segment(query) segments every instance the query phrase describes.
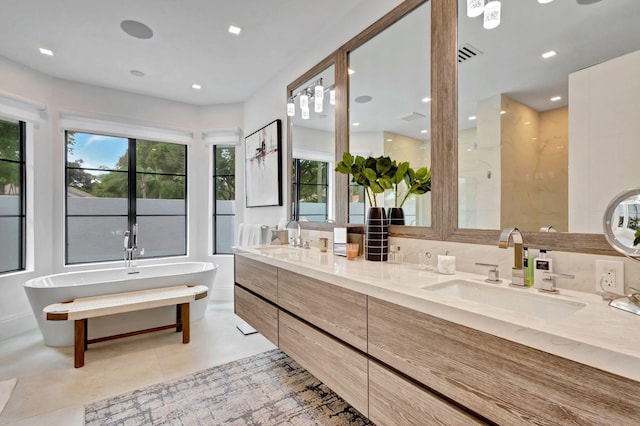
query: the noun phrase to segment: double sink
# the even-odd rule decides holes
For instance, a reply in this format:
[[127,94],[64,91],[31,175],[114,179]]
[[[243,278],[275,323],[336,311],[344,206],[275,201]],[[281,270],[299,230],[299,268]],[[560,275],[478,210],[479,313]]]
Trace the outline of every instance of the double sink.
[[[422,290],[435,294],[450,297],[453,302],[462,300],[502,310],[528,318],[534,318],[549,321],[559,320],[568,317],[588,305],[581,302],[538,293],[530,289],[517,289],[464,279],[453,279],[448,281],[421,287]],[[286,246],[263,246],[256,249],[262,254],[279,259],[302,260],[304,254],[309,254],[308,250]]]

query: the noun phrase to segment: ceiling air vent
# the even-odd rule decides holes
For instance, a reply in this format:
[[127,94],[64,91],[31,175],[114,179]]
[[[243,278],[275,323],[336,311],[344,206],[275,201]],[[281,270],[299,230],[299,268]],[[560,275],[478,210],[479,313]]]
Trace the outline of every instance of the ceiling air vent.
[[409,122],[423,118],[426,118],[426,115],[416,112],[412,112],[412,113],[406,116],[400,118],[403,120]]
[[464,43],[458,50],[458,62],[460,63],[466,61],[482,54],[478,49],[467,43]]

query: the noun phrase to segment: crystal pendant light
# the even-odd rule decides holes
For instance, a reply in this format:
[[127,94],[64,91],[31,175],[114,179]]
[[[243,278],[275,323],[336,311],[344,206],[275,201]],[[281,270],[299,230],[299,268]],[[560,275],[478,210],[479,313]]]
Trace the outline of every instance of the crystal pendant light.
[[295,116],[295,105],[293,101],[293,98],[289,98],[287,105],[287,116],[291,117]]
[[305,120],[309,119],[309,108],[307,107],[305,108],[301,108],[301,118]]
[[315,97],[314,106],[314,110],[316,113],[320,113],[324,110],[323,109],[324,89],[320,80],[315,87],[314,90],[314,99]]
[[484,0],[467,0],[467,16],[470,17],[476,17],[482,14],[484,10]]
[[329,93],[329,102],[331,105],[335,105],[335,100],[336,102],[335,95],[335,89],[331,89]]
[[309,105],[309,98],[307,94],[305,93],[300,96],[300,108],[303,109],[308,109]]
[[486,4],[484,11],[484,20],[483,27],[486,29],[493,29],[500,25],[501,4],[500,1],[494,0]]

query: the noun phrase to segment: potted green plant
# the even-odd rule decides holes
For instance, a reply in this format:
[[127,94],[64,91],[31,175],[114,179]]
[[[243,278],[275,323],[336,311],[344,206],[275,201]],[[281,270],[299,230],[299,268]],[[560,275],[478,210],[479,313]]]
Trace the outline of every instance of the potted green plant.
[[370,206],[367,215],[365,251],[365,259],[375,261],[386,261],[388,249],[388,225],[384,208],[377,205],[376,195],[392,188],[392,178],[395,174],[397,166],[389,157],[371,157],[354,156],[345,151],[342,161],[338,163],[335,172],[352,175],[351,182],[364,186]]
[[[408,162],[402,162],[396,166],[394,161],[395,174],[391,177],[394,193],[394,207],[390,208],[388,213],[389,223],[397,225],[404,225],[404,213],[402,208],[404,204],[411,195],[420,195],[430,191],[431,187],[431,172],[428,167],[424,167],[417,170],[412,169]],[[405,189],[402,195],[401,187],[404,182]]]
[[388,157],[381,156],[377,157],[370,156],[366,158],[358,155],[354,157],[351,153],[344,152],[342,161],[337,164],[335,171],[343,174],[352,175],[351,182],[356,183],[364,187],[370,205],[377,208],[376,194],[383,193],[385,190],[392,189],[392,178],[396,173],[396,168],[395,163]]

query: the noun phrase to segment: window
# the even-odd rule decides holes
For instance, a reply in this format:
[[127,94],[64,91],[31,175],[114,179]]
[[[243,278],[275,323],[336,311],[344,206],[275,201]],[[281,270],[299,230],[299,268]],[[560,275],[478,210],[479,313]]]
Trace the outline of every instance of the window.
[[144,253],[138,257],[160,257],[186,254],[186,215],[187,159],[186,146],[176,144],[68,131],[66,135],[67,158],[66,167],[66,264],[118,260],[123,258],[124,231],[132,229],[134,224],[138,225],[138,248],[144,248]]
[[213,198],[214,202],[213,221],[213,254],[232,253],[232,246],[234,245],[235,213],[235,146],[214,145],[213,150]]
[[25,122],[0,118],[0,241],[0,273],[16,271],[25,269],[26,208],[25,181]]
[[298,220],[303,218],[311,222],[325,222],[328,218],[327,194],[328,188],[327,177],[328,163],[320,161],[301,159],[293,159],[293,174],[292,178],[293,188],[293,209],[294,217]]

